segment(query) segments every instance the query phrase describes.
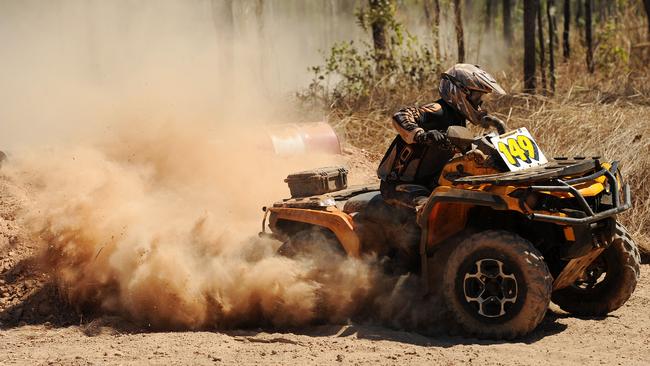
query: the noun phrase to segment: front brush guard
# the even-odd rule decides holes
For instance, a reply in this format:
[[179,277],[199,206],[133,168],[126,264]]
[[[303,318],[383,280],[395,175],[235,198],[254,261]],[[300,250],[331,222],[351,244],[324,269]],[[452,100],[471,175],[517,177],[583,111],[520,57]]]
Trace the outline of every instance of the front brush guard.
[[[530,190],[534,192],[567,192],[577,199],[584,213],[584,217],[568,217],[545,214],[533,213],[529,214],[528,218],[532,220],[565,225],[583,225],[590,224],[615,215],[624,211],[631,207],[631,192],[628,184],[624,184],[622,187],[624,198],[622,203],[619,196],[620,185],[615,175],[618,169],[618,162],[613,162],[610,168],[603,168],[597,172],[586,176],[568,180],[554,179],[559,185],[539,186],[531,186]],[[599,178],[606,175],[612,195],[613,208],[607,210],[595,213],[593,211],[582,194],[572,185],[582,183]]]

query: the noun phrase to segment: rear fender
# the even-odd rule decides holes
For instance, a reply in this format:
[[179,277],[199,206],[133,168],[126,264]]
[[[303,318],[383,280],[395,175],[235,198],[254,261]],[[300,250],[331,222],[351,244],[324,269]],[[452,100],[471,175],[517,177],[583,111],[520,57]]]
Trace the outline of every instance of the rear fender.
[[326,228],[333,232],[348,255],[355,257],[360,257],[360,240],[354,229],[353,221],[351,216],[337,209],[319,210],[271,207],[267,209],[271,214],[271,222],[279,220],[284,220],[292,222],[298,222]]

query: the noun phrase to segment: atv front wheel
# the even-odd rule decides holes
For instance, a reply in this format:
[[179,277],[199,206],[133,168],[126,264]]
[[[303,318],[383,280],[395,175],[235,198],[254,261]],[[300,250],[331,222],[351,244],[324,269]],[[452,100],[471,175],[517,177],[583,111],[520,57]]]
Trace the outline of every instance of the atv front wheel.
[[524,335],[532,331],[542,320],[549,305],[552,288],[552,278],[540,252],[528,241],[517,235],[504,231],[485,231],[470,236],[457,245],[449,255],[442,277],[442,294],[446,307],[454,321],[468,334],[479,338],[500,339],[510,339]]
[[573,314],[584,316],[602,316],[619,308],[628,300],[635,289],[639,275],[640,255],[636,245],[623,225],[617,223],[614,239],[608,248],[604,250],[600,256],[594,260],[585,271],[584,275],[571,286],[555,291],[552,296],[552,301],[563,310]]

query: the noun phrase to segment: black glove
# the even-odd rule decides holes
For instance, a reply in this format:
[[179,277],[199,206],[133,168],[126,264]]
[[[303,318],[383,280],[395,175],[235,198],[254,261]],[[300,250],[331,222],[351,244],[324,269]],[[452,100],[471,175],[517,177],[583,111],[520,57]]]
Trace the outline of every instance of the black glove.
[[429,130],[431,131],[426,131],[419,134],[414,138],[417,143],[428,144],[440,143],[447,140],[446,136],[441,132],[437,130]]

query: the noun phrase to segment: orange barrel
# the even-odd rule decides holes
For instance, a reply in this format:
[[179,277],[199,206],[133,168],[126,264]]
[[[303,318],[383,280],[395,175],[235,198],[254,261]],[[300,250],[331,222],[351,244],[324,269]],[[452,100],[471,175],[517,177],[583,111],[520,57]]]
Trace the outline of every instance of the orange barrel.
[[314,152],[334,154],[341,154],[341,149],[338,137],[330,125],[324,122],[314,122],[310,123],[297,123],[291,124],[271,125],[267,127],[267,133],[271,141],[274,150],[276,154],[284,156],[297,154]]

